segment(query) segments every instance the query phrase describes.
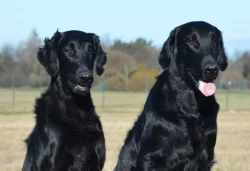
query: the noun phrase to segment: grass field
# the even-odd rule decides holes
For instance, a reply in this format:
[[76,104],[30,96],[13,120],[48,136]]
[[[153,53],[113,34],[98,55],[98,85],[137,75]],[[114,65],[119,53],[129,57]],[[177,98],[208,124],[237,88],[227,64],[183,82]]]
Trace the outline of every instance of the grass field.
[[[217,92],[217,98],[221,106],[221,111],[219,114],[218,120],[219,130],[215,153],[218,164],[214,167],[213,171],[250,171],[248,164],[250,163],[250,92],[231,92],[229,96],[229,111],[226,110],[226,92]],[[25,151],[25,146],[23,141],[30,132],[34,124],[34,116],[31,115],[35,98],[39,96],[41,89],[32,90],[26,89],[20,89],[16,90],[16,97],[15,108],[12,107],[12,94],[10,89],[0,89],[0,171],[17,171],[21,170],[22,163],[24,159]],[[103,124],[105,134],[107,150],[107,156],[104,171],[112,171],[117,161],[117,156],[127,132],[131,127],[143,105],[146,97],[144,93],[107,92],[105,92],[105,108],[102,108],[102,92],[94,92],[93,95],[94,102]]]
[[[142,107],[145,101],[146,97],[146,93],[124,92],[104,92],[104,99],[101,91],[96,91],[92,93],[95,105],[100,112],[113,113],[124,113],[133,112],[138,113]],[[26,89],[17,89],[15,92],[15,106],[13,109],[13,103],[12,101],[13,97],[11,89],[0,89],[0,114],[28,114],[32,113],[33,109],[34,100],[41,95],[39,94],[45,89]],[[228,101],[229,110],[240,111],[250,111],[250,91],[230,91]],[[221,111],[226,111],[226,104],[227,100],[226,99],[227,95],[225,91],[217,91],[216,97],[221,107]],[[102,108],[103,102],[104,100],[104,108]]]

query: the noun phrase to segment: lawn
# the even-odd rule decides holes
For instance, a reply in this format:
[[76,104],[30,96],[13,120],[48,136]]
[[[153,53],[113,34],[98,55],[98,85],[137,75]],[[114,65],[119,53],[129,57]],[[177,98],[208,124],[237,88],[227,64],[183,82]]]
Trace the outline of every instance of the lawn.
[[[95,91],[91,94],[94,100],[95,107],[96,106],[98,111],[102,112],[111,113],[116,113],[139,112],[143,105],[145,101],[146,97],[146,93],[142,92],[119,92],[105,91],[104,93],[100,91]],[[15,89],[15,103],[13,108],[13,97],[11,89],[0,89],[0,114],[28,114],[32,113],[35,99],[40,96],[40,93],[45,89]],[[250,91],[230,91],[228,101],[228,110],[239,111],[250,111]],[[221,107],[221,111],[227,110],[227,95],[226,91],[217,91],[216,97]]]
[[[221,111],[218,118],[219,132],[215,151],[216,155],[217,163],[212,171],[250,171],[248,165],[250,162],[250,92],[231,92],[229,96],[229,111],[226,110],[226,93],[222,91],[218,91],[217,98],[221,106]],[[16,96],[15,109],[12,105],[12,94],[10,89],[0,89],[0,166],[0,171],[20,171],[25,153],[25,146],[23,141],[30,132],[34,124],[34,117],[31,113],[33,109],[34,100],[38,97],[42,89],[37,89],[33,90],[27,89],[16,89]],[[103,125],[105,134],[107,150],[107,156],[104,171],[112,171],[117,161],[117,156],[127,132],[131,127],[138,114],[142,107],[145,100],[145,93],[119,92],[105,92],[105,105],[102,109],[102,92],[93,92],[93,98]]]

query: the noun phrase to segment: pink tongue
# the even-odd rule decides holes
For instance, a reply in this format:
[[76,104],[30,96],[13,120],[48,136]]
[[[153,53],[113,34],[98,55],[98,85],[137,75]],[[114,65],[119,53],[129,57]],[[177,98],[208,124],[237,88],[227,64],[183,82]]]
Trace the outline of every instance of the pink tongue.
[[216,87],[214,83],[208,83],[201,81],[199,81],[199,90],[206,96],[210,96],[214,94],[216,90]]

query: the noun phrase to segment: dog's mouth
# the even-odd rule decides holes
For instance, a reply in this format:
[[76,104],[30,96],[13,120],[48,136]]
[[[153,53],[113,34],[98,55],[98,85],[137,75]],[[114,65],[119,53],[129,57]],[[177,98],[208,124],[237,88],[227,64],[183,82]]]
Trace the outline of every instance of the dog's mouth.
[[74,88],[74,92],[81,93],[88,93],[90,89],[90,88],[89,84],[76,84]]
[[207,97],[210,96],[214,95],[216,91],[216,87],[214,83],[214,79],[199,79],[198,77],[194,77],[191,71],[191,69],[188,69],[186,70],[191,80],[195,86],[203,95]]

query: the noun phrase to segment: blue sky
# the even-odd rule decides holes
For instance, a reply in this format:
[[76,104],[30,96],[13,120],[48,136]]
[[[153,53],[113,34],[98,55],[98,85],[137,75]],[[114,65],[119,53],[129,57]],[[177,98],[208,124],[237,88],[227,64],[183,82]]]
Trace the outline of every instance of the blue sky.
[[246,0],[229,1],[221,0],[209,0],[205,1],[199,0],[190,1],[146,0],[126,0],[122,1],[114,0],[93,0],[89,1],[81,0],[61,1],[55,0],[43,0],[39,1],[29,0],[6,0],[1,2],[0,11],[0,46],[6,43],[17,45],[21,41],[26,39],[30,34],[32,29],[36,28],[41,38],[47,37],[51,37],[58,27],[60,31],[76,29],[88,32],[93,32],[97,34],[104,40],[110,39],[110,41],[118,38],[128,42],[138,37],[142,37],[153,41],[154,45],[160,47],[166,39],[173,28],[183,23],[195,20],[201,20],[206,21],[216,26],[222,31],[227,52],[232,57],[236,50],[241,51],[250,49],[250,1]]

